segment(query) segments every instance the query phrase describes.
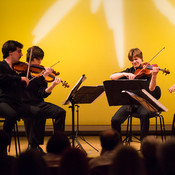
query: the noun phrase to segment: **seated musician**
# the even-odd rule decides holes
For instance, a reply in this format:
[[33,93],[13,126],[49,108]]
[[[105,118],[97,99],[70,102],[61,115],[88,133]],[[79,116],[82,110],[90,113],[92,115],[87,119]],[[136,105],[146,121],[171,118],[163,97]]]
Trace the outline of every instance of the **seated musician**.
[[17,41],[11,40],[9,40],[3,44],[2,50],[3,56],[3,61],[0,62],[0,117],[6,118],[3,127],[3,129],[8,135],[10,139],[11,137],[12,130],[17,119],[18,119],[27,115],[33,116],[32,115],[26,106],[22,103],[21,98],[21,92],[24,87],[29,84],[29,79],[23,76],[21,78],[14,70],[13,64],[19,61],[22,56],[22,51],[23,45]]
[[[45,102],[44,99],[48,97],[51,93],[54,87],[58,85],[61,81],[61,79],[56,77],[54,81],[48,87],[48,84],[45,79],[53,70],[52,68],[45,68],[45,70],[43,74],[37,78],[36,78],[31,81],[30,82],[23,95],[23,102],[27,104],[30,104],[32,108],[38,116],[38,118],[36,119],[26,118],[24,119],[24,123],[29,144],[28,149],[34,148],[40,150],[38,151],[42,151],[41,147],[39,145],[43,144],[44,138],[44,134],[46,118],[51,118],[55,119],[54,127],[54,131],[64,131],[66,111],[60,107],[51,103]],[[31,65],[40,65],[42,60],[44,56],[44,52],[41,48],[37,46],[32,46],[33,49],[31,57]],[[27,59],[26,57],[27,62],[29,62],[31,50],[31,48],[30,47],[27,51]],[[29,79],[31,79],[33,75],[29,74]]]
[[[112,128],[120,133],[121,133],[121,124],[127,119],[129,115],[134,113],[135,116],[135,113],[137,117],[140,118],[141,126],[141,139],[142,139],[148,134],[149,128],[149,118],[151,117],[151,113],[145,108],[141,105],[131,105],[133,106],[128,105],[124,105],[116,112],[112,118],[111,123]],[[127,69],[119,73],[115,73],[110,76],[110,77],[112,80],[123,79],[127,79],[132,80],[136,78],[136,75],[134,74],[137,69],[140,68],[143,62],[143,58],[141,50],[137,48],[133,48],[135,49],[131,49],[128,54],[129,61],[131,62],[132,66],[131,68],[127,68]],[[153,69],[151,72],[151,77],[145,76],[143,76],[139,79],[147,79],[148,84],[148,88],[151,94],[156,98],[160,98],[160,88],[156,86],[156,82],[157,76],[159,69],[158,67],[153,67]]]

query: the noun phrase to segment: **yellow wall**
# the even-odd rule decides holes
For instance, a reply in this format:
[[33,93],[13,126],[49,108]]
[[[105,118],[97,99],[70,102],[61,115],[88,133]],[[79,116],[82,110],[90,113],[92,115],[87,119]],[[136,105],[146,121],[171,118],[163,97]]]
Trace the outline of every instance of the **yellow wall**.
[[[173,0],[164,0],[166,4],[162,4],[163,0],[158,0],[158,4],[156,5],[157,0],[148,0],[144,1],[138,0],[24,0],[9,0],[0,2],[0,17],[1,21],[0,34],[0,47],[6,41],[10,39],[16,40],[24,44],[22,61],[25,61],[25,57],[27,48],[35,44],[41,47],[45,52],[45,56],[43,61],[43,65],[49,67],[60,59],[60,63],[53,68],[61,73],[60,77],[69,82],[71,88],[67,89],[60,86],[56,87],[51,95],[45,100],[63,107],[67,112],[66,124],[71,124],[71,113],[69,107],[60,105],[66,98],[70,91],[82,74],[86,74],[87,79],[82,85],[95,85],[102,84],[103,80],[108,80],[111,73],[118,71],[130,66],[127,56],[129,49],[136,47],[140,48],[143,52],[144,56],[144,61],[148,61],[163,47],[167,48],[151,63],[156,63],[162,68],[167,68],[171,71],[170,75],[165,76],[160,72],[158,76],[158,83],[162,90],[162,96],[160,100],[169,110],[164,116],[166,124],[170,124],[175,110],[175,95],[168,92],[168,88],[175,83],[175,75],[174,71],[175,63],[175,21],[175,9],[174,11],[175,3]],[[81,114],[80,123],[83,125],[108,125],[112,116],[119,107],[109,107],[105,95],[104,95],[91,105],[81,105],[80,114]],[[37,34],[35,32],[36,27],[45,13],[44,23]],[[39,40],[35,40],[36,36],[40,36],[42,32],[47,30],[47,27],[51,27],[49,31]],[[49,8],[53,8],[50,14],[48,12]],[[0,53],[0,60],[2,60],[2,53]],[[55,25],[51,26],[55,20]],[[54,8],[57,9],[54,14]]]

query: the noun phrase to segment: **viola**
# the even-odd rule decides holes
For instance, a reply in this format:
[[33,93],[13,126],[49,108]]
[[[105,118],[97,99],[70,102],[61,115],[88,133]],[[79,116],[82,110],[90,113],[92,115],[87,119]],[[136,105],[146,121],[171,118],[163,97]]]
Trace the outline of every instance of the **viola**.
[[[153,64],[151,65],[148,63],[144,63],[140,66],[141,67],[137,69],[134,74],[136,75],[136,78],[139,78],[143,76],[148,76],[148,77],[152,75],[151,72],[151,71],[153,68],[154,67],[158,67],[158,65],[157,64]],[[170,71],[169,70],[165,68],[163,69],[159,68],[159,70],[163,72],[163,74],[168,75],[166,74],[170,74]]]
[[[30,70],[30,73],[34,78],[31,79],[30,81],[31,81],[35,78],[39,77],[40,76],[42,76],[42,74],[45,70],[45,67],[41,65],[35,65],[31,64],[30,67],[29,72]],[[14,70],[19,73],[26,73],[28,68],[28,63],[22,62],[19,61],[19,62],[13,64]],[[49,82],[53,82],[55,80],[55,76],[58,76],[60,73],[53,70],[53,72],[51,73],[46,77],[45,78],[46,81]],[[69,86],[67,82],[66,81],[62,81],[60,82],[64,85],[63,86],[68,88]]]

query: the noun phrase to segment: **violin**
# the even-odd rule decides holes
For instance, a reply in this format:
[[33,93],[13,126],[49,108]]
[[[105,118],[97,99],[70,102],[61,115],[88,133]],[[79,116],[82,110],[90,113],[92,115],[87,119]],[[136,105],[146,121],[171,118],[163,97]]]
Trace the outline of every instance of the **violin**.
[[[151,71],[153,68],[154,67],[158,67],[158,65],[157,64],[153,64],[151,65],[148,63],[144,63],[140,66],[141,67],[137,69],[134,74],[136,75],[136,78],[139,78],[143,76],[148,76],[148,77],[152,75],[151,72]],[[163,74],[168,75],[166,74],[170,74],[170,71],[169,70],[165,68],[163,69],[159,68],[159,70],[163,72]]]
[[[40,77],[38,76],[42,76],[42,74],[45,70],[45,67],[41,65],[35,65],[31,64],[30,67],[29,72],[30,70],[30,74],[34,77],[29,81],[31,81],[35,78]],[[13,64],[14,70],[19,73],[25,73],[27,71],[28,67],[28,63],[22,62],[19,61],[19,62]],[[46,81],[49,82],[53,82],[55,80],[55,76],[58,76],[60,73],[53,70],[53,72],[51,73],[46,77],[45,78]],[[68,88],[69,86],[67,82],[65,81],[61,81],[61,82],[63,86]]]

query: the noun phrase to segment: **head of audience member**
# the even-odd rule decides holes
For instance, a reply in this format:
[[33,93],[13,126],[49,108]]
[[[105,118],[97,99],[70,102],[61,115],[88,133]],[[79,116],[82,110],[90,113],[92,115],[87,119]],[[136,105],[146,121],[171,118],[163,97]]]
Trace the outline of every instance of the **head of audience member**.
[[48,153],[51,153],[59,155],[63,153],[64,150],[71,147],[70,143],[68,138],[64,132],[59,131],[55,133],[48,141],[46,149]]
[[156,155],[157,151],[157,150],[161,143],[160,139],[158,139],[154,136],[146,136],[143,140],[141,144],[141,151],[144,157],[144,159],[151,161],[156,161],[157,153]]
[[79,149],[77,148],[70,148],[65,151],[62,157],[61,164],[61,168],[60,170],[62,175],[88,175],[89,173],[88,161],[85,153]]
[[154,136],[146,136],[143,140],[141,144],[141,151],[144,159],[144,163],[146,171],[146,173],[150,175],[154,175],[159,174],[159,169],[157,157],[157,151],[159,147],[161,144],[161,143],[160,139],[159,139]]
[[10,141],[8,134],[4,131],[2,130],[0,130],[0,155],[5,154],[6,154],[7,150],[7,146],[9,145]]
[[15,175],[48,175],[48,169],[46,164],[43,158],[37,151],[33,150],[30,150],[23,153],[17,158],[15,171]]
[[144,174],[143,162],[137,150],[134,148],[130,146],[124,146],[122,145],[118,147],[116,154],[114,158],[113,163],[111,167],[111,175],[139,175]]
[[118,132],[111,129],[112,130],[107,130],[101,133],[100,136],[100,140],[102,149],[101,154],[102,154],[107,151],[111,151],[112,150],[122,143],[121,141],[120,134]]
[[175,173],[175,138],[173,138],[175,137],[171,138],[164,143],[161,144],[158,150],[157,154],[160,165],[161,170],[163,174],[164,175],[174,175]]

